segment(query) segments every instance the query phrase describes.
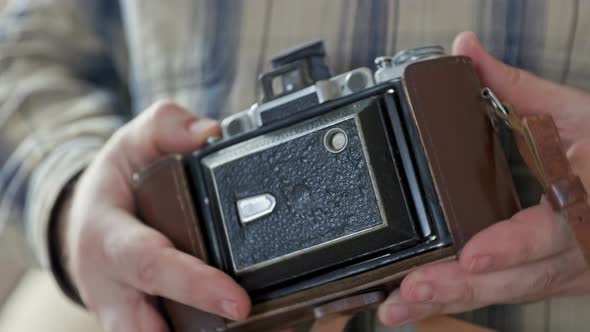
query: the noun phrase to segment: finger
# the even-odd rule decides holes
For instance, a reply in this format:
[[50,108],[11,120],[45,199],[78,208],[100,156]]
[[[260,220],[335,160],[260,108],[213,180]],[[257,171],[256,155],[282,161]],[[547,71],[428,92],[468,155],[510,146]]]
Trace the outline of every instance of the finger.
[[548,257],[572,247],[572,241],[570,232],[565,222],[558,217],[548,204],[544,200],[541,204],[524,210],[516,214],[510,219],[494,224],[474,236],[465,246],[460,255],[460,264],[465,271],[476,273],[499,270]]
[[383,324],[390,326],[398,326],[417,321],[439,314],[451,314],[460,313],[476,309],[484,306],[483,304],[475,303],[412,303],[402,300],[399,294],[399,290],[395,290],[384,303],[380,305],[377,312],[379,318]]
[[169,240],[159,233],[138,222],[130,216],[124,214],[117,216],[117,230],[112,230],[105,239],[105,251],[107,261],[114,265],[109,269],[116,272],[116,277],[134,287],[148,294],[161,296],[202,310],[220,315],[230,319],[236,320],[245,318],[250,310],[250,301],[246,292],[231,278],[221,271],[205,264],[200,260],[190,255],[180,252],[173,247]]
[[400,297],[399,289],[391,293],[386,301],[380,305],[377,311],[377,316],[382,323],[387,326],[397,326],[402,325],[425,318],[438,313],[442,310],[442,305],[437,303],[405,303]]
[[406,303],[401,300],[390,302],[389,300],[381,305],[378,310],[378,317],[384,325],[391,326],[397,326],[419,321],[426,318],[440,314],[454,314],[474,310],[482,307],[485,305],[470,303],[453,303],[449,304],[433,303]]
[[567,152],[567,156],[573,170],[575,174],[579,176],[585,188],[590,188],[590,138],[586,138],[575,142]]
[[584,135],[590,130],[590,114],[587,110],[590,97],[585,93],[576,89],[562,86],[552,82],[544,80],[529,73],[504,64],[496,59],[484,50],[476,36],[471,32],[463,32],[456,37],[453,46],[453,54],[469,56],[473,61],[483,85],[491,87],[500,98],[515,107],[516,111],[522,114],[551,114],[556,121],[562,137],[567,144]]
[[166,324],[162,317],[148,301],[145,296],[136,291],[125,287],[120,286],[118,288],[119,292],[107,296],[102,296],[101,303],[96,311],[99,320],[105,332],[169,332]]
[[128,163],[127,167],[129,175],[133,172],[141,169],[165,155],[177,153],[189,153],[201,147],[205,144],[208,137],[220,135],[220,127],[218,122],[205,118],[195,116],[173,102],[163,101],[154,104],[139,116],[117,132],[112,144],[118,152],[123,151],[128,158],[121,158]]
[[426,266],[411,273],[403,280],[400,289],[401,298],[405,301],[413,303],[428,302],[449,304],[456,303],[471,304],[475,307],[495,303],[508,303],[543,298],[551,295],[558,286],[572,279],[585,268],[584,258],[577,249],[573,248],[563,253],[552,256],[544,260],[522,265],[508,269],[489,273],[471,274],[462,269],[458,261]]
[[551,296],[578,296],[581,294],[586,294],[590,293],[590,270],[585,270],[584,272],[578,275],[568,282],[558,285],[552,293]]

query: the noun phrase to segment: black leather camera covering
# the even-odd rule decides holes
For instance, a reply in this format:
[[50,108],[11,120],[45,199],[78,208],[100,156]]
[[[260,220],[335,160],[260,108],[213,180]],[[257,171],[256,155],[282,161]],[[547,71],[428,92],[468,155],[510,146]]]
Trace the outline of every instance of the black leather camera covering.
[[[234,264],[238,271],[266,261],[313,248],[329,241],[334,241],[383,224],[371,179],[354,119],[349,119],[337,124],[225,164],[215,169],[214,176],[217,180],[218,193]],[[236,200],[268,193],[276,198],[276,207],[272,213],[246,224],[240,224],[236,209]],[[323,145],[322,138],[330,128],[339,128],[348,133],[349,142],[343,152],[331,154]],[[398,232],[400,239],[411,237],[404,226]]]
[[[356,259],[362,256],[368,257],[380,250],[407,245],[418,240],[419,235],[413,215],[413,208],[405,190],[404,177],[400,171],[392,149],[395,145],[388,136],[381,107],[375,97],[344,106],[360,109],[358,119],[351,118],[263,150],[245,156],[216,167],[210,172],[205,172],[212,202],[216,209],[217,223],[223,223],[232,267],[227,267],[248,290],[260,289]],[[269,193],[275,197],[277,205],[271,214],[246,224],[239,222],[236,205],[238,199]],[[323,143],[324,134],[332,128],[340,128],[348,134],[348,146],[340,153],[328,152]],[[249,270],[258,271],[253,279],[249,277]],[[381,209],[378,202],[378,195],[381,200]]]
[[[347,241],[342,239],[381,225],[385,226],[380,210],[355,120],[349,119],[344,121],[228,163],[215,169],[214,174],[217,181],[218,195],[223,213],[234,264],[238,271],[266,261],[305,250],[313,250],[314,246],[325,244],[329,241]],[[276,199],[276,207],[271,214],[246,224],[240,224],[236,209],[236,200],[270,192]],[[390,189],[391,199],[401,203],[395,205],[395,218],[390,221],[398,224],[389,241],[400,242],[415,237],[414,229],[409,222],[408,209],[402,196],[400,183]],[[324,147],[323,137],[331,128],[340,128],[348,134],[348,144],[341,153],[331,153]]]

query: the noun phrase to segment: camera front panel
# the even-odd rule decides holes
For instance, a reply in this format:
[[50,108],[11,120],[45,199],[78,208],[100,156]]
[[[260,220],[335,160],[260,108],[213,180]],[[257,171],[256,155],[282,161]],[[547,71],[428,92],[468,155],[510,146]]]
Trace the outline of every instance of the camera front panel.
[[[246,141],[208,155],[201,160],[217,211],[218,222],[222,224],[229,251],[232,273],[239,276],[273,265],[283,266],[280,276],[273,272],[271,282],[275,283],[336,265],[390,246],[401,245],[417,240],[418,236],[409,201],[405,195],[401,175],[392,154],[379,106],[375,98],[370,98],[334,110],[321,116]],[[275,205],[260,203],[261,215],[254,219],[244,218],[241,203],[250,201],[254,204],[265,196]],[[295,267],[290,263],[305,254],[313,256],[303,266]],[[388,190],[378,191],[376,176],[380,177],[379,186],[386,186]],[[373,149],[381,149],[379,156]],[[375,236],[386,232],[387,236]]]
[[[287,106],[282,98],[297,97],[293,94],[262,104],[278,118],[268,123],[255,122],[256,117],[246,117],[245,129],[211,142],[208,146],[183,159],[175,158],[155,165],[137,179],[143,184],[140,191],[140,209],[147,223],[166,234],[179,248],[232,275],[248,292],[254,304],[249,320],[237,322],[226,322],[229,330],[249,331],[277,328],[280,322],[308,320],[314,317],[315,309],[331,301],[340,300],[369,291],[390,291],[397,287],[402,277],[415,266],[452,259],[465,242],[476,232],[513,213],[517,207],[509,171],[482,105],[479,84],[471,62],[465,57],[411,57],[409,67],[398,67],[395,58],[383,60],[375,74],[379,84],[345,94],[331,94],[324,80],[309,88],[327,99],[287,112],[276,112],[275,105]],[[279,147],[306,135],[314,137],[312,145],[321,137],[324,149],[337,155],[347,148],[350,129],[358,133],[352,139],[361,143],[366,167],[356,173],[369,176],[382,222],[371,219],[360,227],[360,231],[348,230],[316,246],[296,248],[278,259],[268,256],[236,273],[229,246],[236,241],[229,238],[221,216],[226,198],[218,198],[214,183],[225,174],[215,174],[215,168],[272,149],[275,145],[259,145],[259,149],[245,149],[243,143],[283,132],[285,139],[275,137]],[[267,193],[233,198],[238,219],[242,226],[252,225],[277,211],[277,196]],[[203,315],[166,300],[164,304],[172,321],[184,321]],[[396,221],[413,227],[414,239],[395,243],[387,231]],[[313,123],[331,114],[337,119],[294,135],[292,130],[305,123]],[[396,218],[400,210],[386,210],[399,204],[399,191],[403,197],[408,219]],[[162,185],[178,192],[178,198],[160,197],[156,189]],[[238,157],[214,160],[215,153],[232,151],[237,146],[242,147],[233,151]],[[385,247],[371,251],[371,244],[378,243],[380,237],[390,240]],[[350,252],[337,256],[350,248],[359,250],[360,256]],[[251,167],[251,159],[240,166]],[[260,110],[257,104],[247,112]],[[324,165],[334,168],[333,164],[324,161]],[[306,95],[308,88],[297,91]],[[356,108],[357,112],[342,111]],[[399,185],[400,191],[390,189]],[[244,171],[235,165],[236,172]]]
[[[303,110],[283,121],[210,146],[194,155],[187,164],[194,184],[193,189],[200,198],[196,201],[208,242],[211,263],[233,276],[249,293],[255,303],[282,296],[383,266],[434,248],[449,245],[450,241],[427,167],[416,167],[416,163],[424,160],[413,155],[409,148],[411,137],[407,137],[406,127],[414,124],[401,120],[400,100],[403,96],[398,81],[384,84]],[[326,142],[327,133],[342,129],[347,135],[346,147],[340,152],[331,152]],[[262,213],[253,220],[245,220],[240,214],[239,203],[245,201],[260,202]]]

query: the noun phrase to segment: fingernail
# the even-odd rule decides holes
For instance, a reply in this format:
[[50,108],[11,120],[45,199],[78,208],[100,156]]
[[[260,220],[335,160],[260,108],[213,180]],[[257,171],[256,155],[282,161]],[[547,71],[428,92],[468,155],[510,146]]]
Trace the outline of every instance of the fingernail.
[[223,300],[221,303],[221,307],[226,317],[235,320],[241,319],[240,314],[238,309],[238,305],[236,302],[229,300]]
[[469,45],[472,47],[476,46],[476,48],[479,44],[479,40],[476,34],[475,33],[470,31],[469,34]]
[[196,120],[189,125],[189,130],[194,133],[201,134],[218,125],[218,122],[207,118],[202,118],[198,120]]
[[459,35],[461,36],[454,39],[452,47],[453,52],[457,52],[460,54],[471,54],[473,51],[481,48],[480,42],[478,38],[472,31],[467,31]]
[[414,297],[417,301],[422,302],[428,301],[432,300],[433,296],[433,288],[430,284],[426,283],[420,283],[415,286],[414,291]]
[[492,266],[492,257],[487,255],[485,256],[474,257],[469,267],[469,271],[472,272],[476,273],[483,272],[490,269]]
[[409,320],[410,316],[410,313],[406,305],[401,305],[391,304],[387,309],[387,325],[399,325]]

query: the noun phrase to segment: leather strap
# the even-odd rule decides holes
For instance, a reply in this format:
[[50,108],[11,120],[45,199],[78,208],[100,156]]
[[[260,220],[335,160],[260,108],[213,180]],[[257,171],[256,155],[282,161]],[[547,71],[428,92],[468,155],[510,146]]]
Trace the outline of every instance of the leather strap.
[[490,99],[495,111],[491,115],[492,123],[496,123],[499,118],[513,131],[520,154],[531,171],[542,185],[547,198],[554,211],[562,215],[567,221],[587,262],[590,263],[590,207],[587,201],[587,193],[579,177],[575,175],[565,154],[558,130],[551,116],[547,115],[536,115],[521,117],[511,110],[509,106],[501,103],[489,88],[485,88],[482,92],[483,97]]
[[565,153],[555,124],[550,115],[538,115],[522,118],[522,127],[515,131],[519,150],[528,166],[533,172],[544,188],[545,194],[553,209],[563,215],[568,222],[587,261],[590,262],[590,207],[587,202],[587,194],[579,177],[574,174]]

